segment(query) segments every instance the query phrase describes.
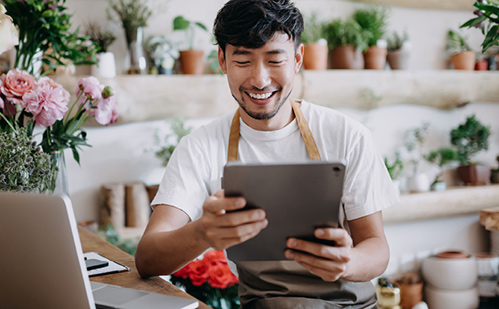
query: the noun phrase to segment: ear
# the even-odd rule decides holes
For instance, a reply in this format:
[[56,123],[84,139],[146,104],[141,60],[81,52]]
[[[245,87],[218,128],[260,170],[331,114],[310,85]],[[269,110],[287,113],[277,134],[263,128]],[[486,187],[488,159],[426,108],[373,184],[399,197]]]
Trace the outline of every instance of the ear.
[[221,69],[224,74],[228,74],[227,73],[226,61],[224,52],[219,45],[218,52],[218,59],[219,65]]
[[298,73],[301,67],[303,62],[304,48],[304,44],[302,43],[301,42],[296,51],[295,60],[295,73]]

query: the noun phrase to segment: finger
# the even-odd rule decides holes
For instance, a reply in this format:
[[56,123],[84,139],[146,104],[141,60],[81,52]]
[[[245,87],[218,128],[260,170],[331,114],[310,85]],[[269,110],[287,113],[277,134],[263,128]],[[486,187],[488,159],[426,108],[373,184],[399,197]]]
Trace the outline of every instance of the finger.
[[337,280],[341,278],[344,273],[346,268],[342,267],[338,268],[337,270],[333,270],[321,268],[316,265],[305,262],[298,261],[299,264],[310,271],[311,273],[316,275],[320,277],[323,280],[327,282],[332,282]]
[[203,210],[214,214],[220,214],[218,215],[224,214],[228,211],[236,210],[241,209],[246,205],[246,200],[242,197],[228,197],[220,196],[220,190],[214,195],[208,197],[203,206]]
[[343,246],[348,247],[352,246],[352,241],[351,236],[347,233],[345,229],[339,228],[319,228],[314,231],[314,234],[316,238],[327,240],[331,240],[335,242],[335,246]]
[[320,269],[324,271],[339,273],[344,271],[346,266],[346,261],[335,261],[315,256],[305,253],[288,249],[285,251],[285,255],[287,258],[292,259],[300,263],[304,263],[312,266],[316,269]]
[[346,262],[350,261],[350,247],[344,247],[330,246],[326,245],[298,239],[294,238],[289,238],[286,243],[287,247],[294,250],[300,251],[319,257],[329,260],[341,262]]
[[218,216],[216,219],[216,223],[218,226],[227,227],[237,226],[245,224],[257,222],[262,221],[266,219],[266,214],[264,210],[260,209],[253,209],[251,210],[228,213],[222,216]]
[[215,228],[208,231],[207,236],[212,239],[214,239],[215,246],[219,249],[225,249],[229,247],[240,243],[248,240],[256,236],[263,229],[267,227],[269,221],[263,220],[265,221],[242,225],[237,227],[229,227]]

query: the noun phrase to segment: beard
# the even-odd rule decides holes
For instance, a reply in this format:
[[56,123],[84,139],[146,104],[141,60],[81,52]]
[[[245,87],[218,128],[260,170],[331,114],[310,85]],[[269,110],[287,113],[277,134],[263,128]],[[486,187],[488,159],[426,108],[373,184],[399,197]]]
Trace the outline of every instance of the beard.
[[[243,111],[252,118],[256,120],[268,120],[274,117],[278,112],[282,106],[286,101],[289,97],[292,91],[292,89],[291,89],[288,94],[279,101],[277,101],[272,110],[267,112],[260,112],[250,111],[243,99],[239,100],[232,94],[233,98],[236,100]],[[240,92],[246,92],[244,89],[240,88]]]

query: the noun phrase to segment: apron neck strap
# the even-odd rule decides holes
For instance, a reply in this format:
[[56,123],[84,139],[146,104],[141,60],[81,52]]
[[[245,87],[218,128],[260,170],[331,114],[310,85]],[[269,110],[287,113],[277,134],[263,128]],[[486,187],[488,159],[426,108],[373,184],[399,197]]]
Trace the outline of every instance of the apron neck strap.
[[[301,110],[295,102],[291,99],[290,99],[292,110],[295,116],[310,159],[313,160],[320,160],[320,154],[307,122]],[[238,108],[235,113],[232,121],[229,138],[228,153],[227,161],[238,161],[238,151],[240,131],[240,109]]]

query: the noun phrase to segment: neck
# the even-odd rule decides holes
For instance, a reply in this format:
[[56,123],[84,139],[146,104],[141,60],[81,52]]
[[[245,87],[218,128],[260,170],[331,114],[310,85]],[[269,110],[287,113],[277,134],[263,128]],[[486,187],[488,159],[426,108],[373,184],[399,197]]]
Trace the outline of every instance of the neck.
[[291,104],[290,99],[288,99],[280,108],[276,115],[269,119],[265,120],[261,120],[255,119],[248,115],[245,111],[240,108],[240,116],[244,123],[256,130],[263,131],[271,131],[278,130],[283,128],[291,122],[292,122],[295,117]]

